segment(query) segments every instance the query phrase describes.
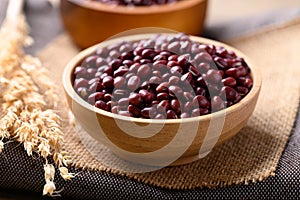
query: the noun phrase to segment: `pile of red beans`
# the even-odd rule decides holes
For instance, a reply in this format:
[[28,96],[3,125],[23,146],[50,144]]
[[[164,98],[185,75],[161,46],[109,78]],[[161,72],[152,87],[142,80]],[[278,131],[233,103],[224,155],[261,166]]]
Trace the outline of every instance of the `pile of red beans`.
[[121,43],[102,48],[98,48],[94,54],[87,57],[81,64],[74,69],[74,89],[84,100],[98,108],[121,115],[139,118],[164,119],[188,118],[208,114],[226,108],[240,101],[250,90],[252,86],[252,80],[250,76],[250,70],[244,59],[238,56],[232,51],[227,50],[223,47],[209,44],[202,44],[191,40],[187,35],[181,34],[175,35],[158,35],[152,38],[138,41],[125,41]]
[[102,3],[114,5],[134,6],[145,6],[158,5],[167,4],[179,1],[181,0],[94,0],[92,1],[97,1]]

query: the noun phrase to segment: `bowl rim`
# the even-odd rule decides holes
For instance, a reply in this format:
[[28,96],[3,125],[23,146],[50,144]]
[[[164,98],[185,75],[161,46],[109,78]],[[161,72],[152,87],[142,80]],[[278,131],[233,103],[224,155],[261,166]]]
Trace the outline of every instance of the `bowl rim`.
[[207,2],[207,0],[182,0],[180,1],[167,4],[160,5],[142,6],[135,6],[131,7],[129,6],[115,5],[111,5],[95,1],[83,0],[65,0],[67,1],[81,7],[92,10],[110,13],[114,13],[132,15],[136,15],[136,14],[140,15],[155,14],[167,12],[172,12],[180,10],[183,10],[197,5],[198,4]]
[[[245,54],[238,50],[233,47],[221,42],[201,37],[187,35],[193,40],[201,43],[212,44],[218,46],[223,46],[228,50],[232,50],[240,57],[244,58],[249,67],[251,71],[250,75],[253,81],[253,85],[249,93],[237,103],[233,105],[219,111],[204,115],[195,117],[184,118],[176,119],[147,119],[131,117],[124,116],[117,114],[112,113],[95,107],[91,105],[81,98],[75,91],[71,82],[71,78],[74,67],[78,65],[85,58],[95,52],[97,48],[124,41],[124,39],[127,41],[146,39],[158,34],[164,34],[162,33],[153,33],[149,34],[142,34],[126,36],[121,37],[108,40],[92,46],[80,52],[68,62],[64,69],[62,79],[63,86],[67,95],[74,101],[81,106],[88,110],[97,114],[116,119],[128,121],[138,123],[143,123],[147,124],[151,123],[164,124],[174,124],[186,122],[206,121],[212,119],[213,117],[224,116],[225,111],[225,116],[236,111],[240,109],[245,105],[247,105],[247,102],[254,98],[259,92],[261,88],[262,81],[260,71],[254,66],[252,61]],[[171,33],[165,33],[172,36],[177,34]]]

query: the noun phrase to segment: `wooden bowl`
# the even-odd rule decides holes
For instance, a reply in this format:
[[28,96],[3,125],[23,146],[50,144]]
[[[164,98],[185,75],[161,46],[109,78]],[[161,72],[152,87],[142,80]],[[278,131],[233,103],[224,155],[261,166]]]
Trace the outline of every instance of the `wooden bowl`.
[[183,119],[179,119],[155,120],[127,117],[105,111],[97,108],[87,103],[77,94],[73,88],[72,83],[74,79],[73,73],[75,67],[79,65],[85,58],[93,53],[99,47],[103,47],[123,41],[131,41],[149,38],[154,34],[133,35],[106,41],[100,44],[91,47],[81,52],[70,61],[65,68],[63,76],[63,83],[68,103],[77,120],[87,133],[97,140],[104,144],[120,157],[135,163],[141,163],[147,165],[156,165],[160,166],[175,165],[179,165],[192,162],[201,158],[211,151],[213,147],[219,145],[235,135],[247,122],[255,107],[261,86],[261,77],[257,70],[250,62],[246,55],[231,47],[222,43],[198,37],[191,37],[191,39],[198,42],[223,46],[228,50],[232,50],[239,56],[243,57],[250,67],[253,80],[253,86],[249,93],[238,103],[223,110],[202,116]]
[[141,6],[132,8],[124,6],[115,6],[107,5],[102,3],[85,0],[61,0],[60,8],[64,26],[75,43],[81,48],[85,48],[105,40],[119,33],[132,29],[146,27],[156,27],[165,28],[189,34],[198,35],[202,33],[206,12],[207,0],[184,0],[170,4],[153,6]]

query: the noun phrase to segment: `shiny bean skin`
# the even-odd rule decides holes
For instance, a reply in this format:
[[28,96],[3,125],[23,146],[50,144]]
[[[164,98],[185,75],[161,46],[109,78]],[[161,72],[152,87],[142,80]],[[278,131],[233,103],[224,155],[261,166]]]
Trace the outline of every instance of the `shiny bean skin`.
[[[237,103],[248,94],[253,86],[253,81],[251,77],[251,72],[245,60],[237,55],[232,51],[221,46],[217,46],[210,44],[203,44],[192,40],[186,35],[181,33],[174,36],[157,35],[152,39],[144,39],[137,41],[125,41],[99,48],[91,55],[86,58],[74,68],[73,77],[73,86],[78,95],[90,104],[96,107],[113,113],[131,117],[159,119],[169,119],[186,118],[204,115],[224,109]],[[145,0],[145,2],[152,2],[156,1],[161,3],[176,0]]]

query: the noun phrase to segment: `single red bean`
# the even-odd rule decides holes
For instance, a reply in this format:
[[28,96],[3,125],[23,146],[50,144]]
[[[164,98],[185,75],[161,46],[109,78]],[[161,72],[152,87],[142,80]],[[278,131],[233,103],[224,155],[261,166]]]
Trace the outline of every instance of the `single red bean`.
[[227,76],[231,76],[235,78],[238,78],[246,75],[247,73],[245,68],[241,66],[237,68],[231,68],[225,71],[225,73]]
[[226,96],[226,99],[234,101],[237,97],[237,95],[238,93],[232,88],[228,86],[224,86],[223,88],[222,86],[221,92],[219,96]]
[[111,89],[113,86],[114,80],[111,76],[107,76],[103,78],[102,83],[104,87],[104,88]]
[[235,79],[232,77],[228,77],[224,79],[223,78],[222,83],[225,85],[223,86],[235,87],[237,83]]
[[122,76],[128,72],[129,70],[130,69],[123,67],[125,68],[121,67],[120,68],[114,71],[114,77]]
[[132,52],[122,52],[120,57],[123,61],[124,60],[132,59],[134,56]]
[[77,89],[77,93],[83,98],[87,97],[88,93],[87,89],[84,87],[80,87]]
[[218,71],[214,69],[211,69],[207,71],[206,76],[206,81],[209,83],[217,83],[221,81],[222,79],[222,77]]
[[108,93],[106,93],[105,95],[104,93],[103,100],[107,102],[112,100],[112,95]]
[[141,81],[139,77],[134,75],[135,76],[131,76],[128,80],[127,85],[128,89],[133,90],[137,89],[139,86]]
[[[172,61],[168,61],[167,66],[168,67],[170,68],[175,66],[179,66],[179,63],[176,61],[170,60]],[[176,60],[177,60],[177,59],[176,58]]]
[[129,72],[131,72],[136,73],[138,70],[140,66],[140,64],[139,63],[136,63],[132,64],[129,68]]
[[87,78],[89,74],[88,75],[87,68],[79,66],[75,68],[74,73],[76,76],[74,77],[79,78],[80,77]]
[[164,50],[162,51],[161,51],[159,55],[160,55],[168,57],[172,55],[172,53],[168,51]]
[[192,110],[191,117],[195,117],[200,116],[200,108],[196,108]]
[[170,70],[171,74],[181,74],[183,71],[181,67],[179,66],[173,66]]
[[134,55],[138,55],[141,56],[144,49],[143,47],[138,47],[134,50],[133,54],[134,52]]
[[200,74],[197,68],[192,65],[190,65],[189,70],[190,73],[194,76],[199,76]]
[[217,111],[222,109],[225,108],[224,101],[218,96],[214,96],[211,100],[211,108],[213,111]]
[[197,70],[198,69],[200,73],[205,73],[210,69],[210,65],[207,63],[202,62],[197,66]]
[[188,92],[183,92],[183,96],[187,99],[185,100],[191,100],[195,97],[194,96],[192,93]]
[[169,98],[169,94],[164,92],[160,92],[162,93],[158,93],[156,97],[159,101],[166,100],[170,99]]
[[180,117],[180,118],[184,119],[182,118],[189,118],[191,116],[186,112],[185,112],[181,114]]
[[187,73],[181,76],[181,80],[182,82],[191,83],[192,79],[193,79],[193,75],[189,72],[187,72]]
[[131,93],[129,97],[129,103],[134,106],[138,106],[136,107],[140,106],[140,105],[142,102],[142,98],[140,94],[136,93]]
[[154,119],[165,119],[165,116],[162,114],[157,114]]
[[149,83],[153,84],[157,84],[161,83],[161,79],[160,78],[156,76],[153,76],[149,79]]
[[122,76],[117,76],[119,77],[114,78],[114,87],[116,88],[120,88],[124,87],[124,86],[126,83],[125,77],[124,79]]
[[173,110],[168,110],[167,113],[167,119],[177,119],[178,117],[176,114]]
[[169,101],[167,100],[161,100],[159,104],[158,102],[157,109],[159,112],[166,112],[169,108]]
[[216,64],[219,68],[223,69],[227,68],[228,64],[227,63],[223,58],[219,57],[216,57],[213,59]]
[[113,50],[109,52],[109,57],[113,59],[115,59],[119,57],[120,56],[120,52],[116,51],[117,50]]
[[226,106],[229,107],[233,105],[233,102],[231,101],[226,101]]
[[174,53],[178,53],[179,52],[180,44],[179,42],[172,42],[172,43],[168,45],[168,50]]
[[207,88],[207,86],[206,82],[204,78],[205,77],[207,76],[203,75],[199,77],[198,77],[196,81],[197,85],[198,85],[205,88],[206,86]]
[[181,96],[182,96],[183,92],[183,90],[178,86],[172,85],[168,87],[169,91],[169,94],[173,96],[176,96],[177,98]]
[[140,62],[141,65],[145,64],[149,64],[153,62],[149,59],[141,59]]
[[154,118],[156,116],[157,112],[155,108],[153,107],[145,107],[147,108],[143,108],[141,111],[141,116],[145,118]]
[[90,80],[89,79],[88,84],[91,85],[96,82],[98,82],[96,83],[100,82],[100,78],[94,78]]
[[184,54],[186,55],[182,55],[177,58],[178,63],[183,69],[187,69],[190,65],[189,60],[191,59],[189,54]]
[[111,108],[111,112],[117,114],[119,111],[119,107],[118,106],[114,106]]
[[99,82],[95,82],[93,83],[89,86],[88,91],[91,93],[100,91],[104,89],[103,85],[101,85],[103,84]]
[[189,101],[190,102],[186,102],[183,107],[183,110],[186,112],[190,112],[190,111],[193,107],[193,103]]
[[153,59],[153,61],[167,60],[166,56],[163,56],[159,54],[160,55],[156,55]]
[[251,79],[250,78],[246,78],[243,84],[243,85],[249,89],[252,87],[253,83]]
[[141,56],[137,55],[136,55],[133,60],[133,61],[137,63],[141,61],[140,60],[143,58]]
[[176,76],[171,76],[169,79],[169,83],[172,85],[176,85],[180,82],[180,78]]
[[153,64],[153,69],[156,70],[162,71],[163,70],[167,70],[166,66],[168,62],[165,60],[158,60],[160,61],[155,61]]
[[112,60],[109,64],[112,68],[113,70],[115,70],[121,66],[122,62],[122,60],[120,59],[116,59]]
[[206,96],[206,90],[205,89],[201,87],[197,87],[196,90],[196,95],[199,95]]
[[152,59],[158,54],[152,49],[144,49],[142,52],[141,56],[144,58],[151,59]]
[[194,60],[200,64],[202,62],[211,62],[212,60],[212,58],[210,54],[205,52],[201,52],[197,54],[196,54],[194,58]]
[[83,78],[78,78],[80,79],[75,79],[74,84],[74,89],[76,90],[80,87],[87,87],[88,85],[88,80],[87,80]]
[[128,107],[128,111],[135,117],[139,117],[140,116],[140,112],[141,112],[139,108],[132,105],[129,105]]
[[143,89],[139,91],[139,93],[142,98],[146,103],[150,103],[152,102],[154,98],[154,94],[144,89]]
[[201,95],[198,95],[194,97],[193,100],[193,105],[196,107],[209,108],[210,104],[206,97]]
[[164,82],[160,84],[159,84],[156,89],[157,93],[161,93],[162,92],[168,91],[169,83],[168,82]]
[[148,76],[149,74],[150,76],[151,70],[151,69],[149,65],[145,64],[143,65],[141,65],[138,69],[137,74],[138,76],[143,78]]
[[171,55],[168,57],[168,61],[177,61],[178,59],[178,55],[174,54],[175,55]]
[[179,101],[176,99],[172,99],[170,103],[170,106],[173,111],[175,111],[176,114],[180,114],[181,113],[181,109]]
[[150,84],[149,81],[145,81],[141,84],[140,89],[143,89],[148,90],[150,88]]
[[249,91],[250,90],[246,87],[238,86],[236,88],[237,92],[241,95],[246,95]]
[[101,100],[99,100],[95,102],[95,107],[96,107],[103,110],[108,111],[110,111],[110,109],[108,105],[103,101]]
[[171,76],[171,74],[170,73],[166,73],[162,75],[161,80],[163,82],[168,82],[168,81]]
[[118,99],[119,99],[126,96],[128,92],[125,90],[119,89],[117,89],[113,91],[113,96]]
[[128,106],[129,104],[129,98],[122,98],[118,101],[118,105],[121,106]]

